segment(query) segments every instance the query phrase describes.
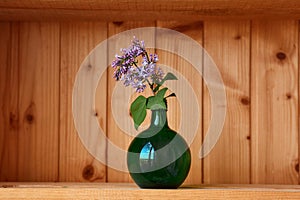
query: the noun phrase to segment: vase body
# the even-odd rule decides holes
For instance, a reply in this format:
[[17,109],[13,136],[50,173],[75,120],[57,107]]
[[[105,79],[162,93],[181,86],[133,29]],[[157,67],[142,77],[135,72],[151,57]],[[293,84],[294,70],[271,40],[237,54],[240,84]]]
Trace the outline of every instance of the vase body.
[[188,175],[191,163],[191,156],[189,148],[184,139],[177,133],[173,130],[169,128],[167,119],[166,110],[161,109],[159,110],[152,110],[151,123],[150,127],[136,136],[131,143],[128,149],[127,158],[127,164],[130,175],[138,186],[142,188],[176,188],[180,186]]

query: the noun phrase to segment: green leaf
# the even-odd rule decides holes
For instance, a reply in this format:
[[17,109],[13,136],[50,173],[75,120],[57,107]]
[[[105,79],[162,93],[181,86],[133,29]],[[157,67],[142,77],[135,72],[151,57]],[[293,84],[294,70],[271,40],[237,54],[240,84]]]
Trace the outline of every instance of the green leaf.
[[164,88],[160,90],[159,90],[157,94],[154,96],[152,96],[148,97],[147,105],[147,109],[155,110],[162,109],[167,109],[167,108],[164,98],[165,94],[168,89],[169,88]]
[[165,77],[163,79],[164,81],[169,80],[178,80],[176,76],[172,73],[168,72],[170,73],[167,73]]
[[157,83],[157,85],[154,89],[153,91],[155,92],[159,90],[160,86],[162,86],[163,85],[165,81],[170,80],[178,80],[176,76],[172,73],[168,72],[170,73],[167,73],[165,77],[164,77],[160,83]]
[[161,82],[160,85],[163,85],[164,82],[168,80],[178,80],[176,76],[172,73],[168,72],[170,73],[167,73],[166,75]]
[[159,90],[157,94],[156,95],[157,97],[163,99],[167,90],[168,90],[168,88],[164,88],[160,90]]
[[163,99],[161,99],[156,96],[150,96],[149,98],[148,96],[147,109],[154,110],[163,109],[167,109],[166,106],[166,105]]
[[133,102],[130,107],[130,112],[132,116],[134,123],[135,129],[137,130],[140,125],[144,120],[146,116],[146,108],[147,100],[144,96],[140,95],[142,96],[137,97]]

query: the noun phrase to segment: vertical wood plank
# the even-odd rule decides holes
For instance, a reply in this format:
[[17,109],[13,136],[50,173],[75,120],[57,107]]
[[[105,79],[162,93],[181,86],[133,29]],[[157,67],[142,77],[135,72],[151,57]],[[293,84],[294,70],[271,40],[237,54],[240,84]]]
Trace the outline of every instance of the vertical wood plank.
[[[61,93],[60,102],[60,156],[59,170],[60,174],[59,181],[98,181],[102,182],[106,180],[106,167],[92,156],[88,152],[82,144],[74,125],[72,111],[72,97],[73,87],[77,71],[83,61],[88,55],[93,48],[107,37],[107,23],[89,22],[80,22],[76,23],[61,23],[61,68],[60,89]],[[101,102],[101,106],[97,108],[98,112],[97,114],[103,130],[106,131],[106,106],[102,106],[106,104],[106,75],[100,82],[97,90],[101,90],[101,97],[96,97],[97,101]],[[105,149],[105,145],[104,147],[100,147],[100,149]]]
[[[198,129],[194,138],[191,144],[190,148],[192,156],[192,163],[190,171],[188,176],[184,184],[202,184],[202,164],[199,158],[199,152],[202,142],[202,115],[201,117],[202,109],[202,78],[195,68],[183,58],[178,55],[172,54],[172,53],[157,49],[157,53],[159,57],[159,63],[170,67],[174,69],[178,72],[185,77],[193,89],[196,95],[199,107],[200,117],[199,121],[191,120],[190,123],[198,123]],[[195,21],[191,22],[173,21],[158,21],[157,26],[159,27],[171,29],[185,34],[193,39],[199,43],[199,45],[202,45],[203,27],[203,23]],[[180,106],[179,104],[184,102],[184,99],[172,98],[168,98],[168,119],[170,127],[179,132],[179,126],[180,128],[182,114],[180,111]],[[161,39],[157,37],[156,41],[162,43],[163,41],[167,45],[171,45],[176,42],[171,39],[166,39],[169,37],[167,35],[163,35]],[[175,80],[170,84],[174,84],[174,88],[178,91],[182,91],[187,89],[182,85],[178,85]],[[180,48],[193,51],[182,42]],[[195,109],[195,105],[188,105],[190,108],[190,115]],[[202,55],[197,55],[199,58],[199,63],[202,63]],[[184,97],[188,99],[188,94]],[[185,92],[191,92],[190,90]]]
[[58,132],[59,120],[58,116],[59,108],[59,23],[20,23],[20,30],[19,79],[19,106],[20,128],[18,146],[18,181],[56,181],[58,177]]
[[[204,46],[207,51],[215,62],[220,71],[225,85],[227,102],[227,110],[225,122],[222,133],[217,143],[214,148],[207,157],[203,160],[204,164],[204,183],[250,183],[250,104],[250,68],[249,64],[250,50],[250,25],[249,21],[207,21],[204,25]],[[210,96],[205,86],[204,94],[204,103],[203,107],[204,111],[204,134],[207,130],[210,122]],[[204,74],[206,69],[204,66]]]
[[251,144],[252,154],[252,179],[253,183],[294,184],[298,184],[298,173],[295,168],[298,163],[298,95],[298,23],[297,21],[253,21],[252,30],[252,56],[251,61],[252,65],[251,82],[251,88],[252,110],[251,118],[252,124],[252,140]]
[[[130,143],[133,138],[128,135],[128,133],[124,133],[122,129],[123,127],[119,127],[114,118],[112,111],[112,99],[113,93],[116,83],[115,79],[112,78],[113,74],[113,70],[110,68],[108,71],[108,100],[107,104],[108,114],[107,119],[109,123],[107,127],[108,135],[108,139],[114,144],[118,147],[125,151],[127,151]],[[141,22],[137,21],[133,22],[127,21],[129,22],[117,22],[109,23],[109,35],[110,37],[123,31],[136,28],[145,27],[155,27],[155,22]],[[132,182],[129,173],[124,172],[108,167],[107,172],[107,182]],[[109,57],[114,57],[111,55],[120,54],[120,48],[116,48],[113,44],[109,44]],[[108,153],[107,157],[109,163],[111,158],[111,160],[116,159],[114,155],[110,153],[112,149],[108,149]],[[124,93],[120,92],[116,95],[122,99],[126,96],[126,93],[123,89]],[[130,104],[127,105],[127,102],[122,102],[118,102],[123,106],[128,107],[128,116],[129,114],[129,108]],[[125,126],[129,127],[133,127],[133,121],[131,121]],[[145,38],[137,38],[140,40],[145,40]],[[129,43],[126,45],[130,46],[130,40]],[[135,128],[127,128],[132,130]],[[119,38],[121,43],[122,38]],[[128,48],[125,46],[121,48]],[[117,84],[122,84],[121,82]],[[154,39],[154,32],[153,37]]]
[[[300,75],[300,69],[299,71],[300,67],[300,21],[298,21],[298,58],[297,56],[298,60],[298,92],[297,90],[298,94],[297,99],[298,105],[299,107],[299,100],[300,86],[299,88],[300,84],[300,79],[299,81]],[[298,163],[296,165],[296,170],[298,173],[298,184],[300,184],[300,174],[299,169],[300,159],[299,154],[300,156],[300,129],[299,131],[300,125],[299,127],[300,122],[300,118],[298,118]],[[298,116],[299,114],[299,110],[297,114]]]
[[18,101],[18,86],[19,88],[18,79],[18,55],[19,23],[0,23],[0,30],[1,28],[0,37],[0,72],[0,108],[1,112],[0,117],[0,179],[2,181],[18,181],[18,136],[19,124]]

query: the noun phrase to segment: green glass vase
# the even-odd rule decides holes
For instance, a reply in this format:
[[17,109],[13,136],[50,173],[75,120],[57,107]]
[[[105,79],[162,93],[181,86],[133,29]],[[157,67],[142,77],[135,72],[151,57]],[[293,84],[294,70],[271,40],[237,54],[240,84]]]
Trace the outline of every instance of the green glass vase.
[[152,110],[151,122],[150,127],[136,136],[131,143],[128,149],[127,158],[127,164],[130,175],[137,185],[142,188],[178,188],[183,182],[187,176],[190,169],[191,159],[190,149],[184,139],[177,133],[173,130],[169,128],[167,118],[166,110],[162,109],[157,110]]

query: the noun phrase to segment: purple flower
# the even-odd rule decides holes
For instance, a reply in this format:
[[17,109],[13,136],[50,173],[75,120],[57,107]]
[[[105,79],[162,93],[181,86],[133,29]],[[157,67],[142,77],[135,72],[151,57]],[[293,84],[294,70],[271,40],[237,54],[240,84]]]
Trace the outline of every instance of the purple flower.
[[158,55],[156,54],[150,54],[150,62],[154,62],[154,63],[158,62]]
[[[146,84],[152,84],[160,82],[162,79],[164,74],[162,70],[156,67],[156,62],[158,62],[158,56],[155,54],[150,54],[150,57],[148,57],[147,50],[146,52],[144,41],[140,41],[134,37],[131,44],[127,49],[125,48],[121,49],[121,55],[116,55],[114,60],[111,65],[114,69],[114,77],[117,81],[122,80],[125,86],[132,86],[138,92],[142,92],[146,89]],[[137,57],[141,56],[142,60],[141,65],[138,65]],[[151,79],[152,83],[149,83]]]
[[144,91],[146,87],[146,85],[140,85],[142,86],[138,86],[136,90],[136,91],[140,93]]
[[157,67],[153,73],[152,72],[151,78],[152,82],[158,84],[156,83],[160,83],[162,80],[164,75],[164,71],[163,73],[162,69],[158,68]]

